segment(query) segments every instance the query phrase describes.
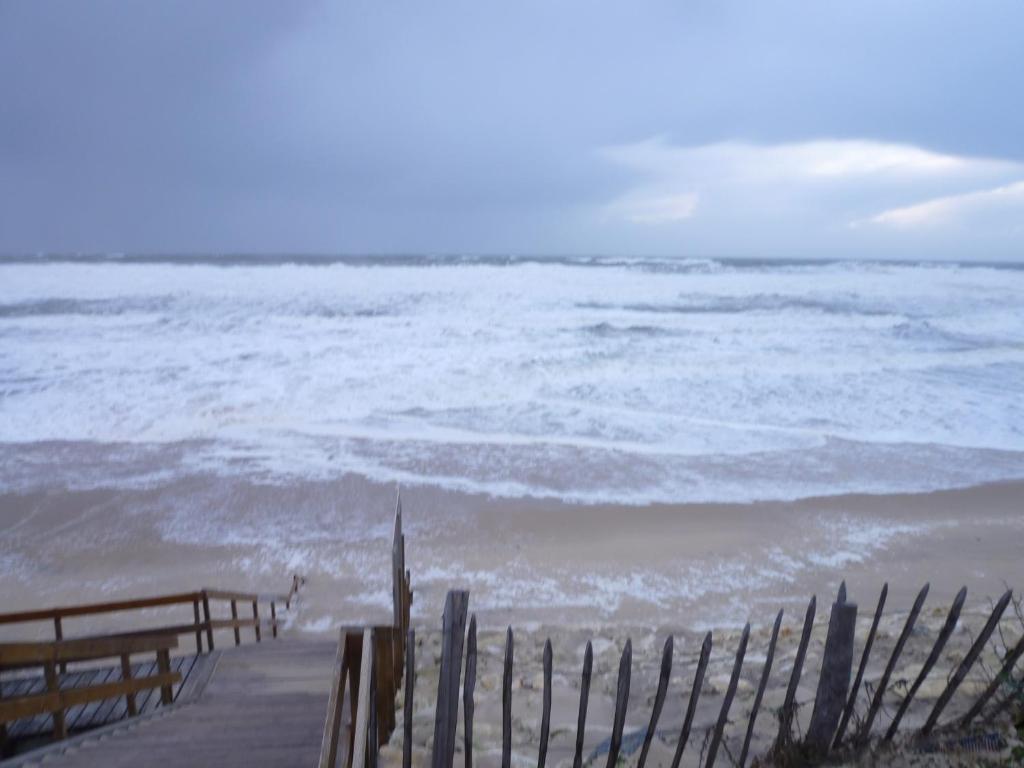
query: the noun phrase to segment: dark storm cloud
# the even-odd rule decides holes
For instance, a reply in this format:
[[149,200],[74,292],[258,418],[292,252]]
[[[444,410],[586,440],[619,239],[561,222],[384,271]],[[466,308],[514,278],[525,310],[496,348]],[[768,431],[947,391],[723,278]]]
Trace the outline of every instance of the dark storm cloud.
[[[111,2],[0,0],[0,250],[633,252],[778,254],[963,255],[980,235],[989,256],[1014,256],[1023,241],[1015,183],[1024,177],[1024,104],[1019,96],[1021,6],[1016,3],[637,3],[491,3]],[[791,171],[806,144],[847,164],[823,186],[814,170]],[[726,172],[740,156],[747,164],[789,163],[773,180]],[[786,204],[765,205],[764,183]]]

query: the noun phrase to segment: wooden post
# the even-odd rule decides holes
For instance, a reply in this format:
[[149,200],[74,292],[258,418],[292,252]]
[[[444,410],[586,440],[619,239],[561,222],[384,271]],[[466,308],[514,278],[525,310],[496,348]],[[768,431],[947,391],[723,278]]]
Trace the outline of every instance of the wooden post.
[[551,688],[552,666],[552,645],[549,637],[545,643],[543,655],[543,677],[542,710],[540,733],[540,740],[538,756],[538,768],[545,768],[550,729],[550,721],[552,693]]
[[[44,665],[44,671],[47,689],[51,693],[59,693],[59,679],[57,673],[55,664],[47,661]],[[53,712],[52,716],[54,727],[54,739],[59,740],[64,739],[67,734],[65,718],[65,713],[63,708]]]
[[[378,698],[379,694],[378,685],[378,674],[384,660],[378,659],[377,652],[379,646],[375,637],[370,674],[369,719],[367,730],[367,768],[377,768],[379,748],[379,714]],[[373,635],[378,634],[375,629]]]
[[254,599],[252,602],[252,608],[254,623],[255,638],[257,643],[261,641],[261,631],[258,607],[258,601]]
[[415,669],[415,630],[409,629],[407,637],[405,663],[405,692],[403,704],[404,713],[403,768],[411,768],[412,746],[413,705],[414,693]]
[[347,685],[349,692],[350,724],[346,768],[352,768],[353,754],[355,750],[356,732],[355,726],[359,704],[360,678],[364,648],[364,631],[352,632],[346,636],[346,650],[349,660],[348,666],[349,676]]
[[921,731],[922,736],[927,736],[935,726],[943,710],[981,653],[996,627],[1012,596],[1011,590],[1007,590],[997,602],[987,622],[947,684],[946,688],[940,696]]
[[785,748],[791,740],[791,733],[792,721],[795,711],[795,697],[800,680],[812,629],[816,610],[816,596],[812,596],[807,608],[801,636],[782,709],[779,716],[780,724],[774,750],[780,750]]
[[704,768],[711,768],[714,764],[728,718],[728,713],[735,695],[749,638],[750,626],[748,622],[742,633],[727,691],[723,702],[710,744]]
[[271,619],[272,637],[276,639],[278,635],[278,632],[276,616],[276,606],[274,601],[270,602]]
[[204,619],[206,624],[207,644],[208,651],[213,651],[215,647],[214,645],[213,632],[211,620],[211,615],[209,601],[207,592],[204,590],[202,594],[202,599],[204,615]]
[[929,586],[927,582],[918,594],[891,655],[881,678],[878,683],[867,714],[854,739],[857,744],[862,743],[868,740],[873,722],[881,706],[884,694],[888,686],[888,682],[894,670],[906,642],[915,624],[929,590]]
[[514,639],[512,630],[510,625],[507,629],[504,660],[502,692],[502,751],[501,764],[502,768],[510,768],[511,764],[511,694],[514,648]]
[[[62,623],[61,616],[58,615],[54,617],[54,622],[55,638],[57,642],[63,640]],[[67,666],[65,662],[61,662],[59,666],[59,670],[61,674],[66,673],[67,670]]]
[[628,702],[631,674],[631,662],[632,652],[631,639],[628,637],[620,659],[617,683],[614,719],[606,768],[615,768],[618,759],[621,743]]
[[[169,650],[165,648],[157,651],[157,666],[159,674],[170,674],[170,665]],[[173,702],[173,692],[172,685],[169,683],[161,686],[161,703],[167,706]]]
[[672,763],[672,768],[679,768],[681,758],[689,737],[710,655],[712,644],[712,633],[708,631],[703,641],[689,701],[680,736]]
[[851,682],[854,638],[857,612],[856,603],[836,601],[832,606],[814,705],[805,743],[813,756],[822,757],[827,755],[840,720]]
[[738,764],[740,768],[744,768],[755,726],[756,719],[770,675],[779,632],[783,615],[783,610],[779,610],[772,631],[765,663],[752,707],[744,740]]
[[853,712],[876,634],[887,596],[888,584],[884,582],[879,599],[858,668],[842,718],[832,745],[833,750],[837,749],[840,745]]
[[584,743],[589,694],[592,672],[593,655],[591,641],[587,640],[585,649],[581,681],[577,731],[574,757],[573,768],[581,768],[582,762],[582,751]]
[[[237,623],[238,617],[237,604],[235,599],[230,600],[232,619]],[[236,646],[240,645],[240,628],[236,623],[233,628],[235,642]]]
[[335,768],[337,760],[338,745],[339,741],[348,663],[346,631],[342,629],[339,633],[339,638],[334,669],[334,675],[329,695],[327,714],[322,741],[319,768]]
[[443,617],[443,629],[442,652],[435,717],[434,739],[431,764],[432,768],[452,768],[457,721],[459,681],[461,672],[463,647],[469,596],[469,591],[448,591]]
[[892,720],[884,737],[884,741],[891,741],[897,733],[901,721],[920,687],[936,662],[953,631],[958,621],[967,593],[967,589],[965,585],[958,593],[930,653],[923,665],[918,675],[905,696]]
[[657,723],[663,707],[671,672],[674,641],[673,636],[669,635],[664,643],[660,671],[659,681],[651,716],[645,736],[637,766],[637,768],[644,768],[648,754],[656,729]]
[[[132,673],[129,654],[122,654],[120,658],[121,662],[121,670],[122,680],[129,681],[132,679]],[[136,696],[134,692],[128,692],[126,695],[126,708],[128,716],[134,716],[138,714]]]
[[367,759],[370,700],[370,690],[373,678],[372,667],[374,649],[371,629],[367,628],[363,630],[361,661],[358,684],[357,705],[354,716],[353,743],[350,758],[350,767],[355,768],[365,768]]
[[193,609],[195,629],[196,651],[198,655],[202,653],[202,633],[198,598],[193,600]]
[[463,698],[464,726],[464,748],[465,768],[472,768],[473,758],[473,722],[475,710],[474,696],[477,666],[477,627],[475,613],[470,619],[467,641]]

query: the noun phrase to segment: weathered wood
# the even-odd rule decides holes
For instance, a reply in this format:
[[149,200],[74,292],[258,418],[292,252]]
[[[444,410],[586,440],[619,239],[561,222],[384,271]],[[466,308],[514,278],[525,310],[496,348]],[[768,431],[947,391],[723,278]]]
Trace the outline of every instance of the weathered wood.
[[258,606],[258,601],[254,599],[251,602],[252,607],[255,637],[257,642],[261,642],[261,630]]
[[683,723],[680,736],[673,759],[672,768],[679,768],[682,755],[688,742],[691,729],[710,656],[712,645],[712,633],[708,632],[705,636],[703,641],[686,712]]
[[202,594],[202,599],[205,625],[206,623],[207,645],[208,651],[213,651],[215,648],[213,636],[212,620],[208,594],[204,591]]
[[881,706],[889,681],[908,638],[912,631],[928,593],[930,585],[926,583],[918,594],[887,664],[874,695],[867,714],[854,739],[856,743],[863,743],[869,738],[873,723]]
[[607,768],[615,768],[620,750],[628,702],[631,673],[632,646],[631,639],[627,638],[620,660],[617,682],[615,706],[613,725],[608,754]]
[[816,596],[812,596],[806,611],[802,632],[782,708],[779,714],[780,725],[774,749],[783,749],[790,741],[792,737],[791,729],[796,704],[795,699],[800,680],[813,625],[816,609]]
[[464,745],[465,767],[472,768],[472,756],[473,723],[475,708],[474,698],[477,666],[477,629],[475,613],[470,619],[467,644],[463,693],[464,728]]
[[502,689],[502,751],[501,764],[502,768],[510,768],[511,762],[511,694],[514,648],[514,640],[511,626],[508,626],[506,634],[506,639],[503,670]]
[[[157,667],[160,674],[165,677],[169,676],[170,672],[170,664],[169,651],[166,649],[157,650]],[[173,702],[173,692],[172,687],[169,683],[165,683],[161,688],[161,704],[168,705]]]
[[970,649],[950,679],[944,691],[940,696],[921,731],[922,735],[926,736],[932,731],[947,704],[978,658],[995,629],[1012,596],[1012,590],[1007,590],[997,602],[988,620],[982,630],[976,638]]
[[735,659],[729,683],[716,724],[709,747],[705,764],[705,768],[710,768],[714,765],[718,750],[721,744],[726,724],[728,720],[728,713],[735,695],[750,634],[750,626],[748,622],[744,628]]
[[883,585],[858,667],[857,671],[844,712],[832,744],[832,750],[837,749],[841,743],[853,712],[866,669],[874,641],[887,597],[888,587],[887,581]]
[[[238,618],[237,601],[231,599],[230,603],[232,619],[237,622]],[[240,645],[241,641],[239,624],[235,623],[233,627],[234,637],[236,646]]]
[[550,720],[552,692],[551,688],[552,666],[552,647],[550,637],[545,642],[543,657],[543,678],[542,713],[540,731],[540,739],[538,757],[538,768],[545,768],[550,729]]
[[412,733],[414,702],[415,670],[415,630],[409,629],[407,636],[405,658],[405,693],[403,699],[404,730],[403,749],[403,768],[411,768],[412,756]]
[[[62,739],[66,737],[66,733],[65,714],[64,710],[65,706],[59,695],[59,681],[54,663],[49,662],[44,665],[44,671],[48,693],[57,697],[57,705],[49,710],[52,714],[55,739]],[[12,718],[1,717],[6,721]]]
[[1012,673],[1015,665],[1024,653],[1024,637],[1022,637],[1013,648],[1007,652],[1000,670],[969,710],[960,721],[961,727],[966,728],[983,710],[986,704],[999,688],[1012,681]]
[[196,591],[125,600],[57,607],[28,611],[0,614],[0,624],[19,623],[52,620],[58,617],[63,618],[164,606],[191,602],[197,595]]
[[379,740],[378,745],[386,743],[395,727],[395,703],[396,693],[394,652],[395,648],[394,636],[396,632],[395,627],[374,627],[375,654],[374,652],[375,674],[374,682],[378,700],[377,725]]
[[199,610],[199,600],[197,598],[192,601],[195,630],[195,634],[196,650],[197,654],[202,652],[202,627]]
[[967,593],[967,589],[964,585],[956,596],[944,623],[929,654],[924,663],[920,672],[906,694],[892,720],[884,737],[884,741],[891,741],[897,733],[901,721],[920,687],[936,662],[957,624]]
[[774,623],[767,652],[765,663],[753,703],[743,744],[738,762],[739,768],[744,767],[753,735],[757,716],[770,676],[777,642],[784,610],[780,610]]
[[344,629],[339,632],[339,638],[336,657],[333,672],[333,679],[329,694],[326,719],[323,733],[319,763],[319,768],[336,768],[343,709],[346,677],[348,673],[347,633]]
[[378,675],[384,660],[379,658],[377,654],[378,645],[375,643],[370,675],[369,720],[367,728],[367,768],[377,768],[379,749],[379,705]]
[[60,729],[64,731],[64,711],[71,707],[105,699],[120,698],[131,692],[138,692],[180,682],[182,676],[177,672],[139,677],[84,687],[61,690],[55,663],[49,662],[43,667],[46,684],[46,692],[9,699],[0,700],[0,722],[9,722],[13,720],[50,713],[54,714],[55,724],[60,723]]
[[363,664],[364,643],[363,639],[365,627],[353,627],[346,637],[346,653],[348,657],[348,677],[347,686],[349,693],[350,726],[348,730],[348,747],[346,761],[346,768],[352,768],[352,762],[355,749],[357,712],[359,707],[360,683],[360,677]]
[[278,635],[278,630],[276,614],[276,605],[274,601],[270,602],[271,619],[272,637],[276,639]]
[[72,662],[106,658],[116,658],[125,653],[131,654],[158,650],[162,648],[172,648],[177,646],[177,637],[165,635],[135,635],[133,636],[114,636],[87,638],[49,642],[6,643],[0,644],[0,668],[10,668],[38,666],[46,662]]
[[577,730],[573,764],[573,768],[581,768],[582,762],[582,753],[585,735],[585,729],[592,672],[593,656],[591,640],[588,640],[585,648],[581,680]]
[[812,715],[805,740],[805,744],[810,755],[820,758],[828,754],[848,695],[852,672],[854,639],[857,613],[857,604],[845,601],[845,589],[841,589],[840,599],[832,605]]
[[645,736],[639,759],[636,768],[644,768],[648,754],[656,729],[664,703],[671,673],[674,642],[673,636],[669,635],[664,644],[660,670],[659,681],[651,716]]
[[363,630],[361,662],[358,681],[358,694],[357,705],[354,715],[354,724],[353,733],[354,741],[351,752],[350,764],[351,768],[365,768],[369,743],[370,694],[373,678],[372,669],[374,649],[372,635],[372,629],[368,628]]
[[431,768],[452,768],[457,721],[459,681],[461,676],[462,658],[469,595],[468,591],[449,591],[446,598],[443,620],[442,657],[438,688]]
[[[132,680],[132,673],[130,659],[128,654],[122,654],[121,659],[121,672],[122,680]],[[138,712],[136,697],[134,691],[130,691],[126,693],[126,708],[129,716],[135,716]]]
[[[62,621],[60,616],[55,616],[54,620],[55,640],[60,641],[63,639]],[[62,662],[59,666],[59,671],[64,674],[67,670],[66,663]]]

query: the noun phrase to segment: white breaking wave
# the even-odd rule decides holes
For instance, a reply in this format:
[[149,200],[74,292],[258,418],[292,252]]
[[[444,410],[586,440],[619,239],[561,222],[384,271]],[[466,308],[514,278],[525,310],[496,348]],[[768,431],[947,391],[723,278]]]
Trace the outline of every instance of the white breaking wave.
[[359,474],[383,481],[421,482],[497,495],[633,502],[785,498],[850,491],[930,490],[1024,475],[1024,269],[869,263],[786,264],[628,259],[406,259],[292,263],[283,259],[242,260],[223,266],[205,260],[0,261],[0,442],[21,448],[2,452],[0,487],[25,488],[61,477],[68,484],[135,482],[131,469],[69,468],[51,451],[26,452],[32,443],[90,441],[125,455],[163,445],[189,444],[168,472],[254,473],[271,481]]

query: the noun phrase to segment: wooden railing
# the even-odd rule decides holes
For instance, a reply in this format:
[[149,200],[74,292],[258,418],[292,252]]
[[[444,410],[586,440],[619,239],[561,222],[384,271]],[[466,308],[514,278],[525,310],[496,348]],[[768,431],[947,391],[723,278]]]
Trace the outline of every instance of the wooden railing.
[[[401,496],[397,500],[392,548],[393,624],[382,626],[349,626],[341,629],[321,748],[320,768],[334,768],[337,763],[343,725],[342,718],[346,689],[349,694],[350,723],[346,765],[362,767],[367,755],[375,755],[379,746],[387,742],[395,727],[395,697],[405,675],[412,674],[405,660],[411,658],[414,635],[409,630],[412,596],[410,572],[405,568],[405,540],[402,528]],[[411,700],[407,705],[411,712]]]
[[[268,627],[273,638],[278,636],[279,621],[277,607],[282,604],[288,610],[304,580],[295,574],[289,592],[285,594],[259,594],[207,588],[195,591],[116,601],[68,606],[4,614],[0,614],[0,626],[22,625],[43,622],[51,622],[55,641],[64,641],[69,619],[138,611],[184,605],[192,605],[192,622],[164,624],[109,634],[103,637],[130,637],[144,635],[194,635],[196,652],[203,653],[203,636],[207,637],[205,651],[214,650],[214,630],[233,629],[235,645],[241,644],[241,629],[251,629],[257,642],[262,639],[262,630]],[[230,605],[231,617],[215,618],[212,607],[218,603]],[[251,610],[251,617],[239,617],[239,604]],[[267,609],[261,619],[259,607],[262,603]],[[61,672],[66,668],[66,661],[61,661]]]
[[[161,702],[166,705],[172,702],[172,686],[180,681],[181,675],[170,668],[170,650],[177,646],[177,636],[164,634],[94,638],[36,643],[0,643],[0,670],[41,668],[46,684],[46,692],[0,699],[0,749],[6,740],[6,725],[14,720],[48,714],[52,715],[54,739],[62,739],[67,735],[65,712],[73,706],[124,696],[128,715],[137,714],[136,693],[160,687]],[[108,658],[121,661],[121,680],[61,689],[58,668],[72,662],[94,661]],[[156,652],[156,674],[133,678],[130,657],[134,654]]]

